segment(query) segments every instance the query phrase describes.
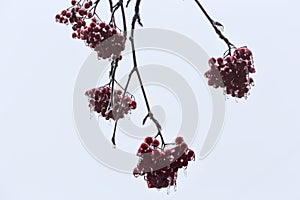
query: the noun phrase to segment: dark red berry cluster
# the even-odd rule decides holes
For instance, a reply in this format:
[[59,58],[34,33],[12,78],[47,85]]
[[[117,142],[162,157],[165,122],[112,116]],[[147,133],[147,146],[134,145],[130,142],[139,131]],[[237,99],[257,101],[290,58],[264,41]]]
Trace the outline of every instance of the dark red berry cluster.
[[175,141],[175,146],[164,150],[162,150],[158,147],[160,143],[157,139],[153,139],[152,137],[147,137],[142,144],[141,144],[137,154],[140,158],[139,162],[137,166],[133,171],[134,177],[143,176],[147,183],[149,188],[164,188],[176,185],[178,169],[187,167],[189,161],[195,160],[195,155],[193,150],[189,149],[187,144],[184,142],[182,137],[177,137]]
[[55,18],[57,22],[67,24],[71,23],[73,31],[72,38],[76,39],[80,39],[84,41],[86,45],[96,51],[99,59],[101,58],[105,59],[110,58],[117,58],[121,59],[121,53],[125,47],[125,39],[123,35],[117,32],[117,30],[104,22],[100,22],[97,18],[94,17],[93,9],[94,9],[92,1],[80,1],[72,0],[71,2],[72,6],[68,9],[64,10],[59,14],[57,14]]
[[85,92],[85,95],[88,96],[89,100],[89,106],[91,111],[94,111],[98,113],[107,120],[111,119],[116,120],[121,119],[119,118],[124,118],[125,115],[128,114],[131,109],[136,109],[137,105],[136,101],[132,99],[129,95],[125,95],[122,106],[121,103],[123,95],[121,90],[115,90],[114,92],[114,96],[113,98],[114,102],[113,104],[109,103],[111,102],[111,88],[108,86],[103,86],[105,87],[95,88],[91,89]]
[[255,73],[255,69],[253,63],[253,59],[251,51],[245,47],[235,49],[233,56],[228,56],[224,58],[210,58],[209,63],[210,69],[205,73],[205,77],[208,78],[208,85],[217,88],[219,87],[224,88],[224,92],[228,95],[239,98],[246,97],[251,87],[254,83],[253,79],[248,75],[251,73]]
[[56,15],[55,18],[57,22],[67,24],[71,23],[74,24],[78,24],[78,23],[83,26],[87,25],[86,24],[85,20],[88,18],[92,18],[94,15],[91,10],[92,10],[92,5],[93,5],[92,1],[85,1],[81,2],[81,1],[72,0],[71,2],[72,6],[69,8],[61,11],[61,13]]

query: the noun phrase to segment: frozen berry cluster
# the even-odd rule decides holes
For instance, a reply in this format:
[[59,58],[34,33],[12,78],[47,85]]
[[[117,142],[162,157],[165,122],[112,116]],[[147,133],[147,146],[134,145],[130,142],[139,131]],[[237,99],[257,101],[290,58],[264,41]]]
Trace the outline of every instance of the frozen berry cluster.
[[125,115],[129,113],[130,110],[135,109],[136,109],[137,105],[136,101],[132,99],[129,95],[125,95],[124,100],[123,98],[123,102],[121,105],[123,94],[122,90],[115,90],[114,93],[113,99],[114,103],[113,104],[109,103],[111,102],[111,95],[112,91],[110,87],[108,86],[103,86],[105,87],[95,88],[91,89],[85,92],[85,94],[89,99],[89,104],[90,110],[96,112],[107,120],[114,119],[112,120],[117,120],[121,118],[124,118]]
[[195,154],[193,150],[189,149],[187,144],[184,141],[182,137],[177,137],[175,141],[175,145],[174,147],[163,150],[158,147],[160,143],[157,139],[153,139],[152,137],[146,137],[144,141],[140,146],[138,150],[137,154],[140,158],[136,168],[133,170],[133,174],[135,177],[144,176],[145,181],[147,182],[148,188],[158,188],[156,189],[164,188],[176,185],[178,170],[181,168],[187,168],[189,161],[195,160]]
[[218,59],[212,58],[209,61],[210,69],[205,73],[205,77],[208,78],[208,85],[217,88],[219,87],[224,88],[224,92],[228,95],[239,98],[247,97],[249,91],[254,83],[253,79],[249,76],[251,73],[255,73],[255,70],[253,62],[252,52],[244,46],[235,50],[232,56],[228,56],[224,58],[219,57]]
[[55,16],[56,21],[67,25],[72,23],[72,28],[74,32],[72,34],[72,38],[76,39],[80,39],[84,41],[86,45],[96,51],[99,59],[104,58],[102,59],[113,58],[117,58],[121,59],[121,53],[125,48],[125,37],[121,34],[117,32],[117,30],[104,22],[100,22],[94,15],[94,7],[92,1],[80,1],[72,0],[71,3],[73,5],[69,8],[61,11],[61,13]]

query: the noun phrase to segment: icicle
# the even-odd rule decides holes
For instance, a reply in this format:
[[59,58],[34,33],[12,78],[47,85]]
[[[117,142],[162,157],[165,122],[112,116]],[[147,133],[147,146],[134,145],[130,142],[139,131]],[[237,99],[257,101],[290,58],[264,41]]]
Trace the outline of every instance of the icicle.
[[93,116],[93,111],[91,107],[90,106],[89,119],[91,120]]
[[167,189],[167,195],[170,195],[170,184]]
[[175,181],[174,186],[174,190],[176,193],[177,189],[177,183]]
[[239,98],[235,97],[235,102],[238,103],[239,103],[238,99]]
[[168,183],[167,194],[168,196],[170,193],[171,182],[172,178],[170,177],[168,177],[169,185]]
[[186,178],[188,174],[187,171],[187,167],[184,167],[184,174]]

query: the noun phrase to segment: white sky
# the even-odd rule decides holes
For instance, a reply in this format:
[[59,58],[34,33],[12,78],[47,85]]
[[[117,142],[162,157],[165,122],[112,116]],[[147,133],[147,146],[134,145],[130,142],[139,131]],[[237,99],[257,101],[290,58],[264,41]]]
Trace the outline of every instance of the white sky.
[[[300,60],[298,53],[300,29],[298,9],[300,5],[296,0],[278,1],[239,1],[235,0],[219,1],[202,0],[210,15],[225,26],[225,34],[238,46],[247,45],[254,53],[257,72],[255,76],[256,84],[249,99],[238,104],[233,101],[227,101],[226,120],[222,137],[212,154],[204,160],[198,160],[190,166],[187,178],[180,174],[178,191],[167,196],[165,191],[149,191],[143,179],[135,179],[131,176],[113,171],[101,165],[90,156],[81,145],[74,128],[72,104],[73,90],[78,71],[90,52],[82,43],[71,39],[71,30],[54,22],[54,15],[62,9],[68,6],[70,2],[60,1],[29,1],[1,1],[1,13],[2,25],[0,35],[1,52],[0,69],[0,200],[32,200],[41,199],[45,200],[120,199],[138,198],[149,199],[180,199],[184,198],[214,200],[262,200],[266,199],[279,200],[285,199],[294,200],[300,199],[300,166],[299,87]],[[146,1],[142,2],[141,16],[145,27],[165,28],[177,31],[193,39],[212,56],[217,56],[223,53],[226,47],[217,37],[192,0],[156,0]]]

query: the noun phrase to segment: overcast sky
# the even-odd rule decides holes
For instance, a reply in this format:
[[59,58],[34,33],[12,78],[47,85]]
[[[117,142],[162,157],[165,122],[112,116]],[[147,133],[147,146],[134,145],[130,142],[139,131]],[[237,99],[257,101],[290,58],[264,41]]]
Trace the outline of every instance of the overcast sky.
[[[180,199],[184,198],[214,200],[280,200],[284,199],[295,200],[300,199],[300,166],[299,87],[300,60],[298,53],[300,29],[299,22],[299,2],[294,0],[280,1],[239,1],[235,0],[219,1],[202,0],[203,4],[214,19],[222,23],[225,27],[224,34],[229,37],[236,46],[247,46],[253,51],[257,72],[254,76],[256,83],[248,100],[237,103],[233,100],[226,102],[226,117],[221,138],[214,150],[208,157],[191,164],[186,178],[182,172],[179,178],[178,191],[167,196],[166,191],[149,190],[142,178],[136,179],[131,175],[117,172],[100,164],[83,147],[76,132],[73,117],[73,94],[75,82],[82,65],[92,52],[80,42],[72,40],[70,28],[55,23],[54,15],[70,5],[68,1],[1,1],[1,13],[2,25],[0,35],[1,48],[0,73],[0,200],[63,200],[70,199],[74,200],[119,199],[141,198],[145,199]],[[144,0],[141,5],[141,16],[145,27],[154,28],[163,28],[176,31],[192,39],[204,49],[209,56],[221,56],[227,47],[218,39],[207,21],[192,0],[156,0],[148,1]],[[153,102],[166,104],[166,100],[153,96]],[[132,17],[132,7],[128,11],[128,17]]]

